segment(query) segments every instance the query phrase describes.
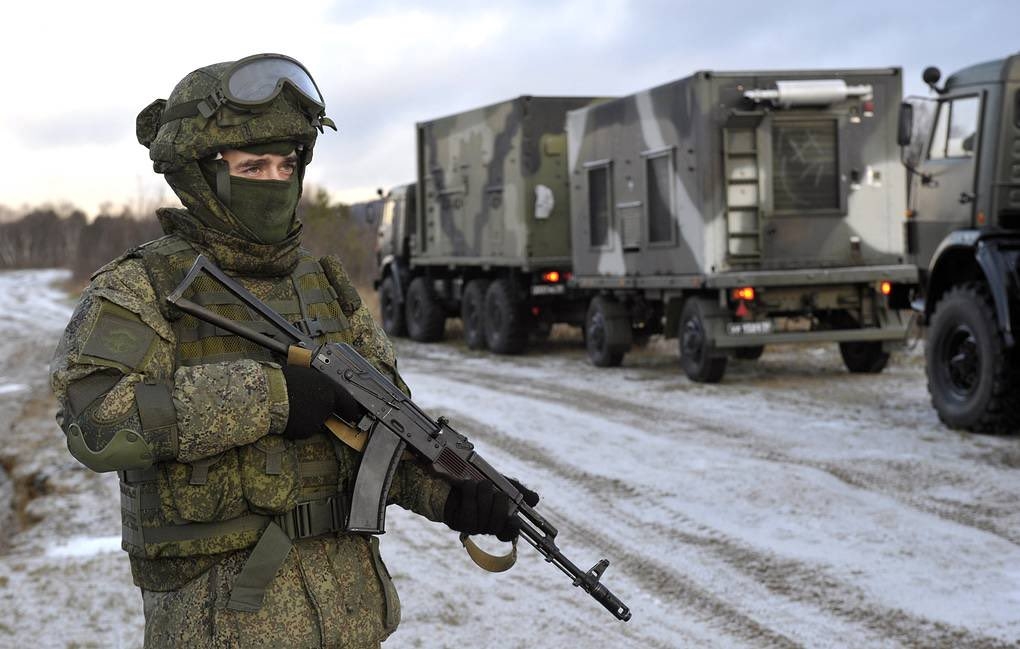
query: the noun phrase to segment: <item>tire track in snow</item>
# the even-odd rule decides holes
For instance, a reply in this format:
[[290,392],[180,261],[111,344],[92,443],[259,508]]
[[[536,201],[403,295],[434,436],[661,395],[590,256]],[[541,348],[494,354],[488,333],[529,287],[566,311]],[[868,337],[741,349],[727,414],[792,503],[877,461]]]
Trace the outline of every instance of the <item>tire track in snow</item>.
[[[874,473],[836,463],[796,457],[766,445],[750,431],[728,422],[725,426],[712,419],[688,412],[683,413],[684,421],[676,421],[677,411],[633,402],[612,396],[534,379],[527,382],[504,383],[485,372],[456,369],[432,359],[416,357],[415,361],[430,365],[436,372],[499,392],[505,392],[562,406],[566,405],[586,411],[594,403],[600,404],[599,410],[605,417],[643,429],[649,419],[668,424],[668,433],[680,432],[709,433],[742,443],[755,458],[782,464],[789,464],[822,471],[850,486],[886,496],[906,506],[950,522],[979,530],[1020,546],[1020,533],[996,522],[1002,513],[973,504],[936,501],[914,495],[902,489],[898,481],[891,479],[895,472],[885,475],[880,472]],[[959,484],[971,481],[969,475],[941,470],[946,483]],[[981,486],[977,491],[987,492],[987,487]],[[640,409],[642,417],[635,414],[634,409]]]
[[[815,607],[821,606],[823,611],[859,625],[869,631],[906,644],[938,647],[969,646],[989,648],[1011,646],[996,638],[978,635],[965,629],[873,603],[861,589],[833,578],[818,567],[756,550],[715,530],[696,534],[659,525],[652,527],[656,533],[670,539],[673,543],[701,548],[778,595]],[[648,406],[560,385],[543,384],[532,377],[526,382],[507,382],[493,378],[491,374],[450,369],[450,364],[436,365],[432,371],[455,380],[465,380],[480,387],[589,411],[593,403],[599,403],[599,411],[616,420],[632,420],[647,424],[647,419],[632,416],[632,410],[639,406],[648,415]],[[648,495],[625,483],[557,462],[537,446],[507,436],[460,412],[458,419],[470,420],[472,434],[505,451],[586,487],[623,498],[631,498]],[[854,472],[833,463],[817,462],[791,457],[777,451],[758,448],[751,444],[755,456],[768,461],[798,465],[823,471],[852,486],[882,493],[923,511],[1000,536],[1002,531],[972,516],[967,516],[951,506],[942,507],[914,498],[904,502],[904,495],[865,472]],[[746,440],[752,433],[727,430],[712,422],[686,415],[687,421],[682,428],[692,430],[709,429],[731,440]],[[664,584],[654,577],[662,567],[640,563],[628,566],[628,573],[636,571],[646,581],[651,578],[657,592],[669,594],[674,575]],[[626,556],[627,550],[598,531],[579,526],[579,531],[586,537],[599,540],[597,546]],[[701,589],[689,581],[676,595],[684,598],[685,604],[704,595],[691,595]],[[676,417],[676,412],[658,409],[650,415],[657,421],[668,421]],[[631,520],[635,529],[650,527],[646,522]],[[738,637],[749,639],[747,632]],[[794,642],[782,636],[782,642]],[[614,510],[613,515],[619,517],[621,512]]]
[[[892,638],[906,646],[950,648],[965,646],[976,649],[996,649],[1016,646],[999,639],[975,634],[969,630],[873,603],[863,590],[829,575],[822,567],[786,558],[753,548],[711,528],[697,524],[680,515],[681,522],[697,529],[697,533],[640,520],[627,514],[625,508],[614,508],[611,514],[630,529],[651,530],[674,544],[701,549],[763,586],[770,592],[848,621],[885,638]],[[758,643],[768,639],[768,646],[798,646],[796,642],[764,627],[756,621],[717,599],[709,593],[714,603],[705,607],[706,592],[689,578],[646,557],[635,557],[627,546],[620,544],[600,529],[590,527],[561,513],[557,520],[564,529],[573,529],[573,536],[587,539],[591,545],[612,556],[628,558],[618,562],[627,575],[664,597],[675,597],[681,604],[725,620],[726,631],[742,639]],[[458,420],[466,423],[474,438],[590,490],[632,499],[649,495],[625,483],[558,462],[539,446],[507,435],[465,413],[458,412]]]

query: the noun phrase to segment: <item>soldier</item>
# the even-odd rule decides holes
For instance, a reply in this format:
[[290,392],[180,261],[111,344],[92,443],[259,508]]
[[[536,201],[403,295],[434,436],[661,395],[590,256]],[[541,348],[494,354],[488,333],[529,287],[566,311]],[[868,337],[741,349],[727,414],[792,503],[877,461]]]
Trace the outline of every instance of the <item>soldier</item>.
[[[134,581],[142,590],[146,647],[216,646],[377,647],[397,626],[400,614],[398,598],[373,536],[344,534],[345,509],[359,456],[321,426],[331,412],[343,413],[350,403],[313,370],[282,365],[261,348],[179,312],[165,301],[199,253],[204,254],[318,342],[348,342],[404,390],[391,344],[372,319],[336,256],[317,259],[299,245],[302,226],[294,214],[318,132],[332,125],[315,82],[301,63],[282,55],[262,54],[194,70],[175,87],[168,100],[156,100],[137,116],[137,136],[186,209],[160,209],[157,214],[166,236],[135,248],[98,270],[83,294],[52,361],[51,384],[61,406],[57,416],[72,455],[92,470],[119,472],[124,548],[129,554]],[[388,501],[466,533],[492,533],[505,540],[517,535],[507,498],[487,482],[450,485],[413,460],[403,460],[394,479]],[[251,319],[234,297],[198,280],[191,299],[235,320]]]

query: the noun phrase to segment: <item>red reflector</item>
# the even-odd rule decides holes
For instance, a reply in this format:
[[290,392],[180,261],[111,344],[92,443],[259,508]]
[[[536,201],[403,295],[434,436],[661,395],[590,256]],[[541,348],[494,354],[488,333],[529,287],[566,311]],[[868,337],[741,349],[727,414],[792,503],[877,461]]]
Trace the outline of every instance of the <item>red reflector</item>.
[[881,294],[886,296],[890,295],[892,290],[892,283],[888,281],[882,281],[879,286]]
[[746,316],[749,312],[746,306],[744,301],[741,301],[738,306],[735,312],[735,315],[742,318]]
[[869,113],[874,113],[874,101],[864,101],[862,107],[864,112]]
[[737,300],[753,301],[755,298],[755,290],[751,287],[742,287],[731,290],[731,295],[732,299]]
[[536,306],[533,306],[531,310],[533,316],[537,316],[536,317],[540,315],[540,308]]
[[558,283],[560,280],[560,273],[557,271],[550,271],[543,273],[542,278],[544,282],[551,283]]

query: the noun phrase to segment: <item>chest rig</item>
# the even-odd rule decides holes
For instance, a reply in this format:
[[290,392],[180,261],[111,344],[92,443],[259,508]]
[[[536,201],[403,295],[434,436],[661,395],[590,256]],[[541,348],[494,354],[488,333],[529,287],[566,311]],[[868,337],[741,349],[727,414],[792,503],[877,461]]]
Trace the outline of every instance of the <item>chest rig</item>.
[[[235,448],[194,463],[162,462],[141,471],[120,471],[124,548],[133,556],[146,559],[205,556],[255,547],[232,595],[231,606],[240,610],[257,610],[264,591],[295,540],[342,531],[346,518],[345,486],[356,468],[356,458],[330,435],[320,434],[294,442],[269,434],[253,444]],[[274,361],[268,351],[237,336],[178,311],[164,300],[183,278],[199,253],[190,243],[173,235],[145,245],[135,252],[144,261],[161,310],[177,337],[177,368],[238,360]],[[317,259],[303,251],[290,275],[237,279],[282,316],[318,342],[351,342],[352,330],[334,287]],[[192,301],[259,332],[272,333],[272,328],[209,278],[199,278],[193,285]]]

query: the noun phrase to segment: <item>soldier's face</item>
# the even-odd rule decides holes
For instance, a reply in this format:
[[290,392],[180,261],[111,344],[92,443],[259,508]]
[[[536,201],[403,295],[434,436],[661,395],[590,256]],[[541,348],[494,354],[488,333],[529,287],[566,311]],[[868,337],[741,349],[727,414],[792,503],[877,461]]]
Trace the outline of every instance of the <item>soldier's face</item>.
[[269,153],[260,155],[233,149],[221,151],[221,157],[227,163],[230,175],[240,177],[259,180],[289,180],[296,171],[298,163],[298,158],[295,152],[285,155],[281,155]]

